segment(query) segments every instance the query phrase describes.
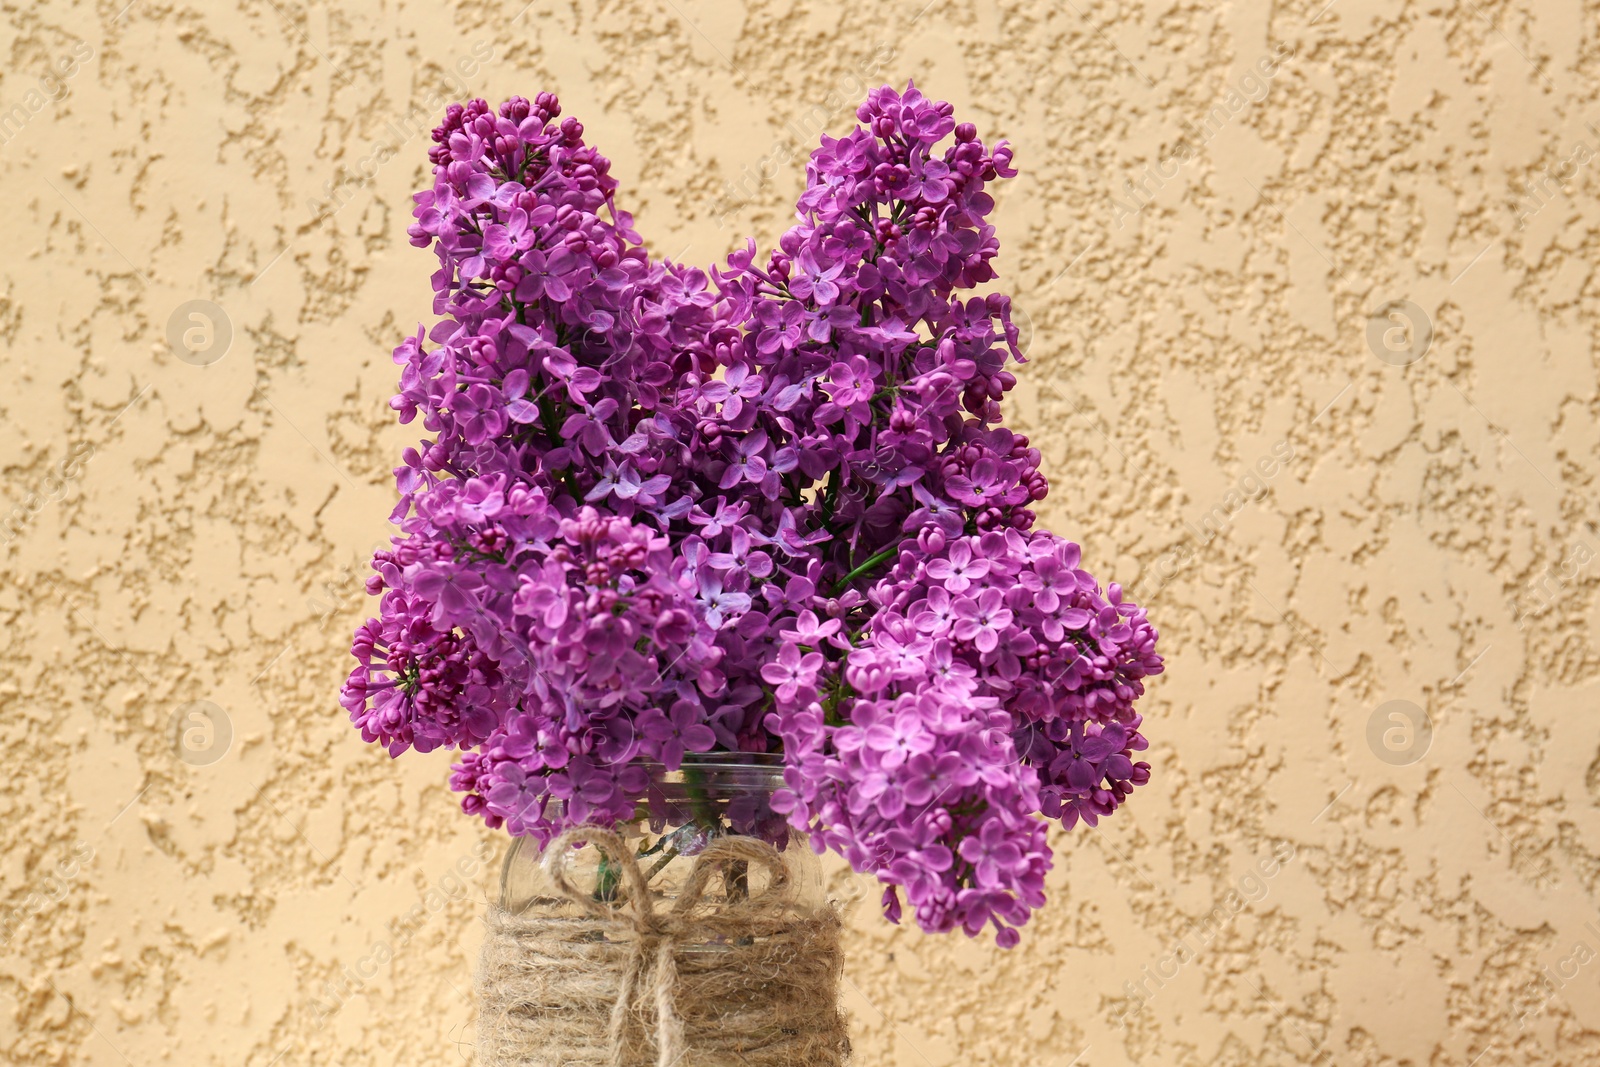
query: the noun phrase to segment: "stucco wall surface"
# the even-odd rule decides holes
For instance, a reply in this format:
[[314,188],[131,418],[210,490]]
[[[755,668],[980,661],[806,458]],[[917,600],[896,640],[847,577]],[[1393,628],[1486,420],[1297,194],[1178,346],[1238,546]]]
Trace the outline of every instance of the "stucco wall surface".
[[[999,190],[1003,280],[1030,320],[1030,356],[1010,416],[1041,445],[1054,488],[1041,517],[1150,605],[1169,664],[1145,701],[1155,780],[1102,827],[1061,834],[1051,900],[1015,950],[887,926],[836,863],[831,886],[849,908],[847,997],[860,1064],[898,1067],[1309,1064],[1486,1067],[1600,1063],[1600,813],[1597,319],[1600,315],[1600,4],[1593,0],[1101,0],[445,0],[434,2],[8,0],[0,36],[0,342],[0,734],[0,1061],[21,1065],[297,1067],[470,1061],[470,975],[502,841],[457,812],[443,753],[393,762],[360,742],[336,705],[350,630],[366,615],[363,558],[386,537],[396,456],[419,432],[392,423],[390,348],[429,311],[431,255],[408,246],[409,192],[426,182],[426,133],[444,100],[554,90],[609,156],[655,253],[711,263],[751,233],[769,247],[788,220],[812,130],[844,130],[864,85],[909,78],[1015,148],[1022,175]],[[326,992],[346,969],[366,977],[346,1001]]]

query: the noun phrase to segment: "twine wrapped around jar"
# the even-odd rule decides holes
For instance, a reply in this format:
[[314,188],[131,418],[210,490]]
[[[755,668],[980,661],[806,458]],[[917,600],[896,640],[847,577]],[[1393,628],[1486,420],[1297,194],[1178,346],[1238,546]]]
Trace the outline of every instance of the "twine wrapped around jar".
[[[773,846],[749,837],[717,838],[700,853],[675,903],[658,911],[644,875],[622,836],[600,827],[578,827],[557,838],[544,851],[544,867],[555,889],[582,912],[579,916],[515,915],[499,907],[491,908],[478,978],[478,1056],[485,1067],[648,1067],[839,1067],[849,1061],[849,1040],[836,997],[842,962],[839,919],[831,910],[797,907],[784,858]],[[627,906],[618,908],[574,886],[566,871],[572,846],[586,841],[620,870]],[[766,869],[770,878],[764,890],[749,896],[712,905],[704,893],[718,865],[741,862]]]

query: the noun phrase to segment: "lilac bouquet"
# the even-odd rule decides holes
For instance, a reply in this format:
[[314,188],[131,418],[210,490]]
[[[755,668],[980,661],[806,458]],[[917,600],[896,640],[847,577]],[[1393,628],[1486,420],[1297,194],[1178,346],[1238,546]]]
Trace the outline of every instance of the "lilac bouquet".
[[402,377],[392,408],[434,435],[403,454],[393,549],[376,552],[368,592],[381,596],[379,616],[357,629],[343,703],[365,739],[398,753],[447,746],[462,753],[451,780],[467,812],[542,843],[574,824],[617,824],[648,808],[656,768],[677,769],[691,752],[781,754],[785,785],[725,828],[779,842],[792,826],[885,883],[884,912],[898,922],[903,898],[926,931],[994,929],[1007,947],[1043,896],[1050,856],[1045,819],[1096,824],[1150,777],[1135,701],[1162,664],[1146,613],[1081,568],[1079,546],[1036,528],[1029,505],[1047,494],[1037,448],[1001,424],[1000,403],[1022,358],[1007,296],[969,294],[995,277],[989,182],[1015,175],[1006,143],[986,148],[973,127],[914,88],[874,90],[858,111],[861,126],[812,153],[796,224],[762,264],[753,240],[710,271],[649,258],[602,157],[551,95],[452,106],[433,136],[434,187],[417,194],[411,243],[436,250],[434,323],[395,350]]

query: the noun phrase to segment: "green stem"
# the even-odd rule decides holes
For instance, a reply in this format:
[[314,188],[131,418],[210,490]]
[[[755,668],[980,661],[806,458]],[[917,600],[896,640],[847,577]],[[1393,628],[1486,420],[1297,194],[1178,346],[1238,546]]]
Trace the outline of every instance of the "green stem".
[[691,764],[686,764],[681,767],[684,778],[685,789],[693,803],[695,824],[715,833],[721,832],[720,820],[717,816],[711,799],[706,789],[704,770]]
[[593,896],[595,900],[609,903],[616,902],[620,880],[620,871],[609,855],[602,852],[599,858],[596,886]]
[[895,545],[878,552],[860,565],[854,568],[834,584],[834,591],[840,591],[857,577],[872,570],[885,561],[898,554],[899,548]]
[[664,853],[645,875],[645,882],[649,882],[674,859],[679,855],[679,850],[675,845]]
[[823,493],[823,526],[826,527],[830,523],[836,507],[842,478],[839,471],[835,470],[830,475],[829,483]]
[[[713,802],[705,787],[704,771],[699,767],[687,764],[682,767],[686,791],[694,805],[695,823],[714,834],[727,832],[715,810]],[[740,900],[748,896],[748,864],[744,861],[734,861],[729,863],[723,875],[724,884],[729,900]]]

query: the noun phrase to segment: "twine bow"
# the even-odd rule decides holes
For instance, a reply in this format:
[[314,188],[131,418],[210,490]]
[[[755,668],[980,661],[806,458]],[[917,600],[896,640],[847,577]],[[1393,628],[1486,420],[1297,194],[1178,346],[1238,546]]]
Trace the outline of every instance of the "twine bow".
[[[675,951],[679,946],[718,938],[755,935],[790,923],[791,887],[788,870],[776,848],[747,836],[715,839],[696,858],[686,882],[669,911],[657,911],[646,877],[623,837],[600,827],[588,826],[571,829],[551,842],[544,851],[546,872],[555,888],[592,918],[611,929],[630,935],[633,943],[610,1018],[609,1039],[612,1067],[628,1067],[641,1041],[630,1020],[642,1014],[640,1008],[653,1002],[656,1024],[657,1067],[675,1067],[687,1052],[684,1026],[677,1009],[678,974]],[[627,908],[617,908],[574,885],[567,873],[573,847],[583,841],[593,846],[620,870],[627,893]],[[770,873],[767,887],[756,895],[724,903],[714,912],[695,914],[717,865],[739,861],[760,865]]]

